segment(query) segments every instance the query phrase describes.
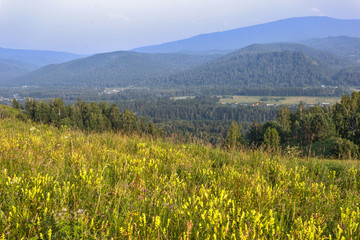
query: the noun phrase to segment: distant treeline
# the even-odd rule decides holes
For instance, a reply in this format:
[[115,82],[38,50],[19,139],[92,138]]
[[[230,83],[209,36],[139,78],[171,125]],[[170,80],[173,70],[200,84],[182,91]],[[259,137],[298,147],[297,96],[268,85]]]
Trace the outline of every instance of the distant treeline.
[[123,89],[119,89],[111,94],[106,94],[103,88],[73,88],[69,89],[60,87],[56,88],[37,88],[33,87],[15,88],[0,88],[0,97],[13,98],[13,97],[25,99],[28,97],[46,100],[52,98],[62,98],[65,104],[76,104],[79,98],[85,101],[105,102],[114,102],[134,100],[138,101],[140,100],[155,101],[168,98],[187,96],[233,96],[237,95],[242,96],[315,96],[340,97],[347,93],[351,93],[348,89],[339,87],[337,88],[324,86],[326,87],[319,87],[303,88],[299,87],[281,88],[255,88],[217,87],[213,88],[209,87],[201,87],[170,89],[139,89],[135,88]]
[[202,97],[189,98],[176,100],[168,99],[159,99],[156,101],[125,101],[116,103],[122,109],[129,109],[137,113],[137,115],[149,117],[154,119],[191,120],[208,120],[225,121],[248,122],[252,122],[255,120],[262,122],[276,118],[276,108],[263,106],[253,107],[239,105],[219,104],[219,98],[215,97],[208,97],[204,96]]
[[[325,107],[315,106],[307,109],[301,103],[295,112],[291,112],[288,108],[284,106],[277,112],[277,116],[275,121],[268,121],[264,123],[254,122],[251,126],[247,136],[248,143],[254,146],[258,146],[262,145],[277,149],[288,146],[300,146],[304,150],[327,156],[331,155],[337,157],[356,158],[359,156],[360,134],[360,92],[354,92],[351,96],[345,95],[342,97],[341,102],[336,104],[332,107]],[[243,143],[243,138],[231,143],[230,146],[236,146],[239,142]],[[227,135],[234,131],[237,128],[233,126],[227,131]]]
[[111,130],[119,132],[128,133],[149,134],[154,136],[161,135],[162,131],[158,129],[154,123],[148,121],[144,118],[139,119],[134,113],[126,109],[122,113],[116,103],[111,106],[107,103],[102,102],[98,104],[94,102],[86,103],[79,99],[76,105],[65,105],[62,99],[60,98],[51,99],[49,103],[42,101],[38,102],[32,98],[27,98],[24,108],[16,99],[13,99],[13,107],[19,109],[23,109],[33,121],[52,124],[59,127],[64,125],[88,131],[96,131],[101,132]]
[[121,109],[129,109],[138,115],[151,119],[166,132],[171,135],[173,134],[187,141],[195,139],[200,139],[205,142],[217,145],[221,144],[225,135],[226,130],[230,127],[232,120],[243,126],[243,130],[247,131],[253,121],[263,122],[275,119],[278,108],[274,107],[260,106],[253,107],[249,106],[222,104],[219,103],[219,98],[203,96],[199,97],[175,100],[167,98],[158,99],[153,101],[140,100],[130,101],[124,101],[116,102]]

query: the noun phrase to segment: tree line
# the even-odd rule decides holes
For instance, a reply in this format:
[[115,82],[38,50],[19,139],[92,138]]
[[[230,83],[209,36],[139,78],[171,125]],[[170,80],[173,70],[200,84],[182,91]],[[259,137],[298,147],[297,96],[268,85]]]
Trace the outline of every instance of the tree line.
[[37,122],[41,122],[45,124],[51,124],[59,127],[64,125],[88,131],[93,131],[102,132],[112,130],[117,132],[121,132],[129,134],[137,133],[138,134],[149,134],[153,136],[158,136],[163,134],[162,130],[158,129],[154,123],[144,118],[138,118],[134,113],[127,109],[121,112],[120,108],[114,103],[111,107],[109,103],[102,102],[100,103],[91,102],[87,103],[79,99],[76,105],[65,105],[62,99],[60,98],[51,99],[48,104],[45,100],[39,102],[32,98],[26,98],[25,107],[15,99],[13,99],[13,108],[22,109],[28,114],[29,118]]
[[[360,92],[354,92],[351,96],[347,95],[342,96],[341,102],[331,107],[325,107],[315,106],[307,109],[303,104],[299,105],[296,111],[291,112],[288,107],[284,106],[277,112],[276,120],[261,123],[254,121],[246,135],[247,143],[253,146],[263,146],[278,150],[282,146],[300,146],[310,151],[312,147],[315,152],[320,147],[324,148],[323,154],[327,156],[333,156],[343,158],[355,158],[359,157],[360,133]],[[235,147],[244,143],[244,137],[233,137],[239,135],[239,128],[241,131],[241,127],[233,123],[228,130],[224,142],[224,146],[231,147]]]

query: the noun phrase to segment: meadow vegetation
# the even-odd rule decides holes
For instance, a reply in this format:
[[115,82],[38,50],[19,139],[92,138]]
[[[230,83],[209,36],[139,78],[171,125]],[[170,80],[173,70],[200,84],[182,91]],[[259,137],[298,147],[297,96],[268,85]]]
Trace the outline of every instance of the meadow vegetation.
[[359,161],[335,160],[322,160],[314,158],[299,158],[296,149],[289,149],[281,155],[273,151],[255,150],[241,148],[236,150],[224,150],[192,143],[180,144],[135,134],[125,135],[111,131],[105,131],[101,133],[72,130],[68,127],[54,127],[29,121],[19,121],[10,114],[0,118],[0,239],[360,239],[360,190]]

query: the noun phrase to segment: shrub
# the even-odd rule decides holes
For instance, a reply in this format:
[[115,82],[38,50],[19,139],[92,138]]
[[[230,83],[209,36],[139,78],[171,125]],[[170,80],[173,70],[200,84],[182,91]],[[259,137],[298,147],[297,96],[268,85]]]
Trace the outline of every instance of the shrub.
[[337,138],[332,145],[331,151],[333,156],[344,159],[345,158],[357,158],[359,155],[359,146],[349,140],[341,138]]

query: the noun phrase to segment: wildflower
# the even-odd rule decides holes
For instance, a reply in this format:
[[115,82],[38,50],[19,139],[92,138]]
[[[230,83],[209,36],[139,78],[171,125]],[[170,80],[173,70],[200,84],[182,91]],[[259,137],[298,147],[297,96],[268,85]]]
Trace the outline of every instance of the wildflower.
[[83,213],[84,211],[84,209],[79,209],[78,208],[77,213]]

